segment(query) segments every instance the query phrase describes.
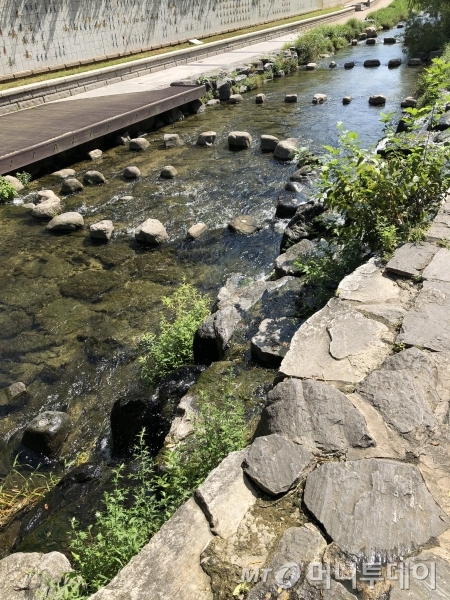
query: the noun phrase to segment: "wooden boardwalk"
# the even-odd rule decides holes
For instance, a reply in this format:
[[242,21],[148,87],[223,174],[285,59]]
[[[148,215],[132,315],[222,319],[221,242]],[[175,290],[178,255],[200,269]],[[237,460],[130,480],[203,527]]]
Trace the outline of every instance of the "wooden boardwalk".
[[0,174],[8,173],[95,139],[123,129],[174,108],[178,107],[201,97],[205,94],[205,88],[202,84],[193,86],[174,86],[158,90],[72,100],[50,103],[0,116]]

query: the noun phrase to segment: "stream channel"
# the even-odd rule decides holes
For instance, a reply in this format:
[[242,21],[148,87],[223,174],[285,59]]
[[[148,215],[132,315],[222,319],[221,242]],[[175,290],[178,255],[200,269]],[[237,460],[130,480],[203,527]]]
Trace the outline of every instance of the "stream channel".
[[[419,70],[405,66],[388,70],[388,59],[401,57],[406,64],[401,44],[383,45],[383,37],[401,33],[397,29],[380,34],[375,46],[366,46],[364,42],[336,54],[337,69],[327,68],[331,58],[321,60],[316,71],[301,70],[244,95],[242,105],[220,105],[148,134],[149,150],[135,154],[122,145],[109,150],[95,163],[89,160],[72,165],[79,180],[85,171],[95,168],[106,176],[106,185],[86,187],[81,193],[63,198],[63,211],[81,211],[87,226],[101,219],[112,219],[115,229],[113,240],[105,245],[92,243],[86,228],[70,235],[54,236],[20,204],[28,202],[26,195],[0,207],[0,388],[22,380],[28,388],[28,402],[16,411],[0,413],[0,480],[10,471],[25,427],[42,410],[68,411],[73,425],[57,464],[46,467],[57,471],[70,462],[77,464],[95,456],[97,461],[110,458],[110,417],[113,404],[120,398],[152,395],[141,385],[137,360],[137,343],[143,332],[157,332],[163,296],[172,294],[183,278],[213,297],[231,274],[238,272],[253,280],[270,275],[287,221],[275,217],[275,204],[296,164],[279,162],[259,149],[260,134],[299,139],[299,144],[320,153],[324,144],[337,145],[337,122],[358,133],[364,147],[374,144],[382,135],[380,112],[400,114],[401,99],[414,93]],[[0,557],[13,550],[58,551],[68,525],[66,512],[61,519],[59,534],[44,528],[43,507],[0,531]],[[134,242],[133,229],[149,217],[161,220],[171,238],[167,244],[151,250]],[[249,237],[232,234],[226,226],[233,217],[249,213],[261,223],[262,229]],[[247,131],[254,137],[251,149],[242,151],[229,151],[226,134],[233,130]],[[50,174],[33,181],[25,190],[53,189],[59,196],[59,181]],[[207,149],[194,145],[199,133],[210,130],[218,132],[215,144]],[[209,228],[198,240],[186,241],[187,228],[202,220]],[[179,133],[183,146],[165,151],[162,144],[163,133]],[[131,183],[121,176],[127,165],[137,165],[143,175]],[[264,370],[250,363],[247,368],[255,370],[254,382],[273,380],[274,371],[259,376]],[[179,175],[171,180],[159,179],[162,166],[175,165]],[[368,96],[383,93],[387,98],[386,107],[369,107]],[[379,58],[382,66],[373,70],[362,67],[367,58]],[[311,105],[314,93],[325,93],[329,99],[324,105]],[[78,501],[76,514],[90,509],[96,503]],[[283,102],[285,93],[298,93],[297,105]],[[255,95],[262,91],[268,96],[265,105],[255,105]],[[355,60],[355,69],[343,70],[346,60]],[[344,107],[342,97],[351,94],[354,102]],[[155,449],[162,442],[161,432],[155,431]],[[21,462],[36,460],[23,452]]]

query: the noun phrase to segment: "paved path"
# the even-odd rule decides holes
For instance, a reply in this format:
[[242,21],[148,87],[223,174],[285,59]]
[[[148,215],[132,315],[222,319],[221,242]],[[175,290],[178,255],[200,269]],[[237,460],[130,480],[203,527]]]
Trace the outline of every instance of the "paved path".
[[[67,98],[60,101],[72,101],[79,98],[89,98],[112,95],[133,93],[139,91],[160,89],[168,86],[172,82],[185,79],[211,71],[228,70],[231,65],[246,63],[255,58],[281,49],[285,43],[294,41],[299,34],[291,33],[280,37],[248,46],[211,57],[170,68],[166,70],[141,76],[111,85],[99,88]],[[362,11],[344,15],[336,19],[335,24],[344,23],[350,18],[354,17],[360,20],[364,20],[370,11]],[[377,10],[391,4],[392,0],[379,0],[373,10]],[[352,2],[347,5],[355,4]]]

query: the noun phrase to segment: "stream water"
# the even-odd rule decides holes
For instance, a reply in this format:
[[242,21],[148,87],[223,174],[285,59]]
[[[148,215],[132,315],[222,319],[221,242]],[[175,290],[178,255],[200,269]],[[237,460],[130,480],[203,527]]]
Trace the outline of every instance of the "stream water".
[[[401,98],[413,94],[418,71],[404,66],[389,71],[387,61],[402,56],[402,45],[386,46],[381,42],[384,35],[397,34],[398,30],[381,35],[375,48],[361,44],[335,55],[338,68],[330,70],[326,58],[315,72],[300,71],[289,77],[278,79],[244,96],[243,104],[218,106],[146,136],[151,147],[144,153],[133,153],[123,146],[106,151],[98,162],[86,161],[72,165],[79,180],[85,171],[94,168],[105,174],[107,184],[84,189],[80,194],[64,198],[64,210],[78,210],[84,215],[86,226],[105,217],[115,223],[115,236],[107,245],[92,243],[86,230],[58,237],[45,232],[45,224],[33,218],[20,204],[27,201],[26,197],[0,207],[0,388],[22,380],[29,390],[29,401],[25,408],[0,417],[0,479],[9,471],[25,425],[42,410],[68,411],[74,425],[61,453],[67,461],[88,455],[93,447],[107,450],[109,421],[112,405],[117,399],[143,393],[136,358],[136,342],[145,331],[156,331],[161,309],[161,297],[170,294],[184,278],[212,296],[231,273],[240,272],[254,279],[270,273],[286,222],[274,217],[276,200],[296,165],[276,161],[271,154],[263,154],[258,147],[260,134],[299,138],[300,144],[319,152],[323,144],[337,144],[337,122],[358,133],[364,146],[377,142],[381,135],[380,111],[400,113]],[[143,248],[133,241],[132,230],[149,216],[161,220],[169,233],[170,243],[155,249]],[[238,214],[251,214],[263,224],[262,230],[250,237],[233,235],[225,227]],[[245,130],[253,136],[252,149],[233,153],[228,149],[227,135],[230,130]],[[49,174],[29,184],[27,192],[48,187],[59,193],[59,181]],[[211,149],[194,146],[199,133],[209,130],[217,131],[217,141]],[[199,221],[207,223],[208,231],[197,241],[185,240],[187,228]],[[161,138],[165,132],[179,133],[185,145],[164,151]],[[135,183],[124,180],[121,173],[127,165],[137,165],[143,174]],[[368,106],[368,95],[381,92],[389,99],[383,109]],[[175,165],[179,176],[168,181],[158,178],[162,166]],[[327,93],[328,102],[314,107],[310,101],[316,92]],[[363,63],[366,58],[379,58],[383,66],[365,70]],[[298,104],[284,104],[284,93],[299,93]],[[255,94],[262,91],[268,95],[265,105],[255,105]],[[357,64],[353,70],[344,70],[343,63],[351,59]],[[341,104],[344,95],[352,95],[354,100],[348,107]]]

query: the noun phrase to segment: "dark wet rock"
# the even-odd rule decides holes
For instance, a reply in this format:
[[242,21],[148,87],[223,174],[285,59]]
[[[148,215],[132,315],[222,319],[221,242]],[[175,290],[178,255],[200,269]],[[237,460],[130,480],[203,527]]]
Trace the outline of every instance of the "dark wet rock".
[[277,434],[267,436],[257,437],[247,450],[247,455],[243,464],[244,471],[264,493],[275,496],[288,491],[298,482],[307,471],[313,460],[313,455],[301,446]]
[[298,95],[296,94],[286,94],[284,100],[285,103],[297,103],[298,99]]
[[314,165],[310,164],[305,164],[296,171],[290,176],[290,180],[296,182],[303,182],[306,178],[307,180],[308,176],[313,174],[314,172]]
[[376,59],[369,59],[364,62],[364,67],[367,68],[379,67],[381,64],[380,60]]
[[344,63],[344,69],[349,70],[354,68],[355,64],[355,62],[353,61],[348,61]]
[[256,95],[255,99],[255,103],[257,104],[261,104],[265,103],[267,98],[265,94],[261,93],[260,93]]
[[49,458],[55,458],[57,455],[65,439],[69,433],[71,426],[71,419],[67,413],[56,411],[44,411],[37,416],[27,425],[22,438],[23,445],[37,453],[45,456]]
[[329,64],[329,68],[333,69],[337,67],[337,63],[335,61],[331,61]]
[[205,369],[205,365],[186,365],[179,368],[164,377],[159,384],[158,389],[158,398],[161,403],[165,403],[169,401],[176,401],[181,399],[196,382],[201,374]]
[[8,415],[23,409],[27,404],[29,400],[29,394],[24,383],[20,382],[16,382],[6,388],[0,389],[0,418],[4,417]]
[[139,177],[140,177],[141,173],[138,167],[134,166],[129,166],[124,169],[123,173],[123,177],[127,179],[135,179]]
[[343,105],[349,105],[352,101],[353,100],[352,96],[345,96],[342,101],[343,103]]
[[206,131],[208,132],[204,132],[199,135],[197,141],[197,145],[202,146],[212,146],[214,143],[217,135],[216,132],[212,131]]
[[371,95],[369,98],[369,104],[372,106],[384,106],[386,103],[386,98],[384,95],[378,94],[376,95]]
[[[298,194],[302,193],[303,187],[300,183],[289,181],[285,184],[284,190]],[[294,215],[289,215],[292,216]]]
[[427,355],[416,348],[410,348],[386,359],[381,369],[375,370],[358,386],[359,393],[373,406],[377,409],[388,424],[402,434],[406,434],[419,427],[430,428],[437,426],[437,421],[434,415],[435,409],[443,403],[436,390],[437,380],[437,373],[435,364]]
[[298,260],[311,254],[314,247],[313,243],[310,240],[304,239],[288,248],[285,253],[279,255],[275,261],[275,270],[278,276],[282,277],[288,275],[299,276],[303,273],[303,269],[296,264]]
[[386,265],[386,270],[397,275],[408,277],[418,277],[431,261],[439,249],[436,245],[426,242],[420,242],[416,243],[407,243],[402,245],[395,251],[393,256]]
[[242,103],[243,99],[241,95],[239,94],[231,94],[229,98],[228,99],[228,104],[238,104]]
[[276,208],[276,216],[280,218],[292,218],[295,214],[297,209],[303,204],[307,202],[309,198],[309,194],[304,193],[305,189],[300,186],[299,185],[295,191],[296,193],[295,197],[291,194],[285,194],[278,197]]
[[148,141],[144,138],[136,138],[129,141],[129,150],[136,151],[141,151],[146,150],[149,146],[150,145]]
[[72,177],[68,177],[62,181],[61,188],[61,194],[70,194],[78,192],[83,189],[83,184],[79,181]]
[[145,427],[147,438],[154,438],[149,442],[151,446],[160,446],[155,439],[162,438],[165,433],[160,431],[162,427],[160,409],[159,403],[151,400],[149,392],[142,390],[140,394],[138,391],[119,399],[114,403],[110,418],[113,453],[120,455],[128,453],[135,447],[138,437]]
[[374,27],[367,27],[365,30],[365,31],[367,38],[374,38],[378,37],[377,29]]
[[135,231],[135,239],[140,242],[151,245],[159,245],[168,240],[169,237],[165,228],[159,220],[149,218],[138,226]]
[[388,68],[393,69],[391,68],[396,68],[400,67],[402,63],[402,59],[401,58],[397,58],[395,59],[390,59],[388,63]]
[[264,151],[274,151],[276,147],[280,140],[276,137],[271,135],[261,135],[260,142],[261,150]]
[[229,222],[228,228],[234,232],[240,234],[249,235],[255,233],[260,227],[256,219],[249,215],[242,215],[237,217],[236,217]]
[[294,216],[289,223],[283,234],[281,245],[281,250],[286,249],[289,244],[291,245],[296,243],[303,239],[312,237],[310,226],[313,220],[324,212],[324,208],[322,204],[318,203],[311,202],[301,205],[297,210]]
[[435,501],[425,485],[419,470],[414,466],[389,460],[367,459],[342,463],[330,463],[320,466],[307,477],[304,496],[305,504],[322,525],[330,536],[345,553],[359,560],[377,558],[379,562],[401,560],[448,529],[448,518]]
[[276,145],[274,152],[274,156],[280,160],[286,161],[288,160],[292,160],[295,156],[296,151],[298,147],[298,140],[294,138],[289,138],[289,139],[281,141]]
[[422,60],[419,58],[410,58],[408,61],[408,66],[422,66],[423,64]]
[[366,40],[366,45],[371,46],[375,46],[376,44],[376,40],[372,38],[370,38]]
[[189,101],[188,108],[190,113],[193,114],[199,114],[203,113],[206,109],[205,110],[205,105],[198,99],[197,99],[190,102]]
[[113,224],[111,220],[103,220],[90,225],[90,235],[91,239],[106,241],[110,240],[113,232],[114,232],[114,228]]
[[83,227],[84,225],[84,220],[82,216],[77,212],[68,212],[59,215],[55,217],[50,221],[46,227],[47,230],[51,232],[71,232]]
[[52,552],[47,554],[35,552],[29,553],[18,552],[0,560],[0,587],[3,600],[33,600],[37,598],[51,598],[58,583],[63,581],[65,574],[73,571],[67,557],[58,552]]
[[409,96],[411,97],[407,97],[402,100],[401,105],[402,108],[415,108],[417,104],[417,100],[413,97]]
[[301,323],[300,319],[294,319],[291,317],[282,317],[277,319],[264,319],[261,323],[258,331],[251,341],[251,351],[253,359],[263,366],[270,368],[278,368],[280,365],[289,348],[290,341]]
[[167,149],[183,145],[180,136],[177,134],[164,134],[163,140],[164,146]]
[[397,40],[395,37],[385,37],[383,41],[385,45],[386,44],[396,44]]
[[233,306],[227,306],[211,315],[206,318],[197,330],[194,337],[193,347],[194,353],[194,361],[199,364],[210,364],[215,361],[220,360],[228,346],[235,328],[241,317],[240,312]]
[[217,82],[217,91],[219,95],[219,100],[223,101],[227,101],[230,97],[232,92],[232,83],[230,79],[223,79],[218,81]]
[[204,223],[200,222],[190,227],[187,233],[187,237],[190,239],[196,239],[202,235],[207,229],[207,225]]
[[255,436],[267,435],[277,433],[303,446],[315,454],[345,453],[348,448],[366,448],[374,445],[374,441],[370,435],[364,418],[343,393],[325,383],[309,380],[290,379],[277,385],[269,394],[269,404],[263,411]]
[[168,165],[170,166],[166,166],[161,170],[160,177],[166,179],[171,179],[175,177],[178,173],[175,167]]
[[351,41],[351,45],[353,46],[357,46],[358,44],[358,40],[356,39],[352,39]]
[[251,135],[247,132],[239,131],[233,131],[228,134],[228,143],[230,148],[250,148],[252,143],[252,139]]
[[60,488],[66,488],[75,484],[81,484],[101,479],[103,475],[103,468],[101,464],[89,463],[85,463],[71,469],[56,485]]
[[359,34],[358,39],[360,40],[358,41],[362,41],[366,39],[367,39],[367,34],[363,32],[364,33]]

